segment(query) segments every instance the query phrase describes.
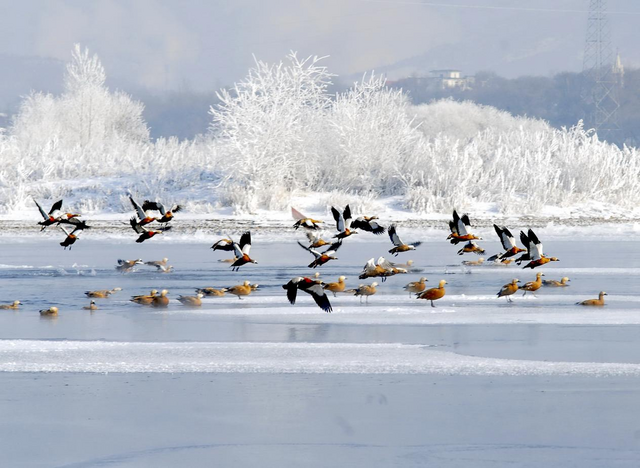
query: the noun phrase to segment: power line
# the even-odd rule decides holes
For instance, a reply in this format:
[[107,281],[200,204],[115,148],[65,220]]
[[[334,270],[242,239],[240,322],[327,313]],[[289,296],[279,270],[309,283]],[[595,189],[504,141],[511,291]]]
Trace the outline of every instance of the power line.
[[[355,0],[360,2],[367,3],[392,4],[403,5],[442,7],[466,9],[500,10],[530,12],[559,13],[589,13],[589,10],[579,9],[567,9],[524,7],[512,7],[506,6],[484,5],[454,4],[448,3],[424,1],[406,0]],[[640,11],[609,11],[609,14],[640,15]]]

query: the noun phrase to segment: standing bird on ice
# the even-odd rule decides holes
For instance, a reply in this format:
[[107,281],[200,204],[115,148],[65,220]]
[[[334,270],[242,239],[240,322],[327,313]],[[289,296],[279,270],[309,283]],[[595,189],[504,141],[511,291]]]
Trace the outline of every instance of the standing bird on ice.
[[343,242],[340,240],[330,245],[328,249],[321,253],[314,249],[305,246],[299,242],[298,243],[302,248],[308,251],[313,254],[315,258],[308,266],[310,268],[315,268],[324,264],[331,260],[337,260],[338,258],[334,256],[334,255],[341,246]]
[[34,201],[38,208],[40,213],[43,217],[43,221],[37,223],[42,226],[41,231],[46,229],[47,227],[59,222],[62,216],[61,210],[62,206],[63,200],[59,200],[53,204],[51,208],[48,213],[44,211],[41,205],[34,199]]
[[518,260],[522,261],[522,260],[526,259],[530,260],[528,264],[523,267],[532,269],[553,261],[559,261],[559,259],[555,257],[546,257],[543,253],[543,246],[533,231],[530,228],[526,236],[521,231],[521,240],[528,239],[526,245],[528,250],[528,254],[521,256]]
[[482,240],[482,238],[470,233],[469,229],[471,226],[468,214],[464,214],[461,218],[455,209],[453,212],[453,221],[449,221],[449,225],[451,233],[447,238],[452,244],[456,245],[461,242],[465,241]]
[[497,297],[506,297],[507,302],[513,302],[511,298],[509,297],[517,292],[519,288],[517,283],[521,281],[518,279],[513,279],[511,282],[503,286],[499,292],[497,293]]
[[331,207],[332,214],[336,222],[336,227],[338,234],[332,237],[338,238],[340,240],[350,236],[357,233],[357,231],[353,231],[349,228],[352,215],[350,209],[349,205],[346,206],[343,212],[338,211],[335,207]]
[[528,282],[523,285],[524,286],[519,287],[520,290],[524,290],[523,296],[525,296],[527,292],[531,292],[532,294],[539,289],[542,285],[542,278],[540,277],[544,276],[544,274],[540,272],[536,274],[536,280],[534,281]]
[[242,300],[242,296],[247,296],[251,294],[254,290],[251,286],[250,281],[244,281],[243,285],[237,285],[227,288],[227,292],[238,297],[238,299]]
[[286,284],[282,286],[287,292],[287,298],[291,304],[295,304],[298,290],[303,291],[311,295],[318,306],[323,310],[328,313],[332,312],[332,307],[324,289],[322,281],[313,279],[306,277],[295,277]]
[[426,277],[422,277],[416,282],[411,282],[404,286],[404,289],[409,292],[410,296],[410,298],[413,293],[418,294],[424,291],[426,287],[426,282],[428,281]]
[[444,286],[447,282],[445,280],[441,280],[438,287],[429,289],[417,295],[417,299],[423,299],[431,301],[431,306],[435,308],[434,302],[432,301],[440,299],[445,296],[446,292]]
[[157,220],[157,218],[149,216],[143,208],[133,199],[132,195],[129,196],[130,201],[134,208],[136,217],[137,217],[137,225],[143,226]]
[[345,281],[347,278],[344,276],[340,276],[337,282],[335,282],[327,283],[323,285],[323,289],[330,291],[333,293],[334,297],[337,297],[337,292],[344,292],[346,284]]
[[369,285],[361,284],[358,288],[346,290],[345,293],[353,293],[356,297],[360,296],[360,302],[362,305],[362,297],[366,297],[366,304],[368,304],[368,297],[373,295],[377,293],[377,289],[378,283],[374,282]]
[[376,216],[363,216],[357,218],[350,223],[350,228],[355,229],[359,229],[366,232],[370,232],[376,235],[380,235],[385,232],[386,228],[378,224],[377,219],[379,218]]
[[321,225],[323,221],[313,219],[306,216],[301,213],[297,210],[292,207],[291,212],[293,217],[296,221],[293,226],[296,230],[301,227],[313,230],[317,230],[321,229]]
[[71,246],[75,243],[78,238],[78,234],[75,232],[81,231],[86,228],[88,228],[88,226],[84,228],[76,227],[73,231],[69,232],[62,226],[59,226],[61,230],[65,233],[66,237],[60,244],[66,251],[67,247],[71,250]]
[[236,258],[238,259],[231,264],[232,271],[238,271],[241,266],[248,263],[252,263],[257,264],[258,262],[252,259],[249,254],[251,247],[251,235],[249,231],[243,233],[240,239],[240,243],[233,243]]
[[394,247],[388,251],[396,256],[401,252],[405,252],[413,250],[423,242],[419,242],[421,241],[406,244],[400,239],[396,231],[395,225],[391,225],[388,229],[388,233],[391,241],[394,245]]
[[479,255],[485,254],[485,250],[480,247],[474,240],[468,242],[457,253],[458,255],[462,255],[465,253],[475,253]]
[[527,249],[522,249],[516,246],[515,238],[509,229],[505,226],[501,227],[495,224],[493,225],[498,236],[505,251],[499,254],[494,255],[487,260],[492,262],[509,258],[521,252],[525,252]]
[[182,210],[181,205],[173,205],[168,211],[162,203],[155,201],[144,200],[142,207],[142,211],[160,211],[161,217],[156,219],[157,222],[162,223],[167,223],[174,218],[174,214]]
[[597,299],[592,299],[583,301],[576,303],[576,305],[591,306],[603,306],[605,305],[604,301],[604,297],[608,294],[602,290],[599,294],[599,298]]
[[170,230],[172,226],[166,226],[153,230],[145,228],[144,226],[137,222],[135,217],[130,218],[130,224],[132,228],[136,233],[140,234],[136,241],[137,243],[141,243],[149,239],[158,234],[163,234],[163,232]]

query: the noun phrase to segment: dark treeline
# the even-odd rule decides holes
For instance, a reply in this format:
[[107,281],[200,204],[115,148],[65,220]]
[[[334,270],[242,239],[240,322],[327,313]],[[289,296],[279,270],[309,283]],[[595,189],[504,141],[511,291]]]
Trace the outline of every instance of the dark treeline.
[[[589,106],[582,101],[581,94],[584,84],[583,74],[564,72],[551,77],[533,76],[525,76],[512,79],[501,77],[491,72],[481,72],[476,75],[476,82],[472,89],[441,89],[433,84],[428,78],[411,77],[393,82],[392,86],[401,88],[408,92],[413,104],[425,103],[438,99],[449,98],[459,101],[468,100],[480,104],[493,106],[519,116],[527,116],[543,119],[558,128],[574,126],[580,119],[584,120],[586,129],[593,127]],[[623,86],[619,90],[619,101],[621,106],[618,112],[620,131],[609,134],[607,140],[620,145],[624,143],[635,146],[640,145],[640,69],[626,70]]]

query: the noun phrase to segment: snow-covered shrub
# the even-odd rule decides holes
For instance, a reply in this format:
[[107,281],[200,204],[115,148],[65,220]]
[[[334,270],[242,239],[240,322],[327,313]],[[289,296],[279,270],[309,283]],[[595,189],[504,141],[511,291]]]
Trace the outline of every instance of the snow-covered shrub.
[[383,78],[370,74],[347,91],[333,96],[327,91],[332,76],[316,56],[301,60],[292,52],[285,61],[272,65],[258,61],[243,81],[219,93],[220,104],[212,109],[212,130],[209,136],[183,141],[173,138],[151,141],[142,114],[143,105],[123,93],[110,91],[105,85],[105,71],[97,58],[76,46],[65,77],[65,91],[60,97],[36,92],[25,98],[12,126],[0,135],[0,212],[35,210],[30,197],[49,200],[63,196],[68,207],[85,212],[129,211],[128,191],[139,197],[158,197],[167,203],[181,202],[192,212],[204,212],[226,205],[239,212],[253,212],[258,208],[285,209],[290,198],[309,191],[316,194],[318,207],[351,203],[355,211],[375,211],[380,197],[393,196],[415,212],[449,212],[453,206],[467,210],[477,203],[493,202],[505,213],[536,214],[546,205],[563,206],[594,201],[633,208],[640,195],[640,159],[636,148],[621,148],[602,142],[580,123],[569,129],[554,129],[543,121],[511,115],[490,107],[447,100],[411,107],[404,93],[386,87]]

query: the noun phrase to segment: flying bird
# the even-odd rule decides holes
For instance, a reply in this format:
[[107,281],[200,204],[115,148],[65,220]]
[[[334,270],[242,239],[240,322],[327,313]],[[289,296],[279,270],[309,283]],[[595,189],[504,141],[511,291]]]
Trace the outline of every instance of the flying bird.
[[131,271],[136,265],[143,264],[143,262],[141,259],[129,260],[118,259],[117,262],[118,264],[115,269],[122,273],[127,273]]
[[336,222],[336,228],[339,234],[332,236],[341,240],[358,232],[354,230],[353,231],[349,228],[352,215],[348,204],[342,212],[338,211],[335,207],[331,207],[331,209],[334,219]]
[[250,231],[246,231],[241,236],[239,244],[234,242],[233,244],[237,260],[231,263],[232,271],[238,271],[240,267],[248,263],[252,263],[257,264],[258,262],[252,259],[249,255],[251,247],[251,235]]
[[396,256],[400,253],[409,251],[414,249],[422,243],[420,241],[407,244],[404,243],[397,234],[395,225],[391,225],[388,229],[388,233],[391,241],[394,245],[394,247],[388,251]]
[[458,255],[462,255],[465,253],[475,253],[479,255],[485,254],[485,250],[480,247],[474,240],[467,242],[468,243],[463,246],[463,248],[458,251]]
[[43,217],[43,221],[38,222],[38,225],[42,226],[41,231],[54,224],[58,223],[62,215],[61,211],[63,200],[59,200],[53,204],[49,212],[45,212],[41,205],[34,199],[34,201],[38,208],[40,213]]
[[226,238],[219,240],[212,245],[211,249],[215,250],[230,251],[234,251],[235,249],[233,245],[233,240]]
[[501,227],[495,224],[494,225],[494,229],[498,236],[505,251],[499,254],[494,255],[487,260],[491,262],[505,259],[513,256],[521,252],[525,252],[527,250],[517,247],[515,239],[512,233],[507,227],[503,226]]
[[146,265],[158,267],[162,266],[166,266],[168,262],[168,257],[167,259],[166,257],[161,260],[155,261],[147,261],[143,263]]
[[363,268],[363,272],[359,275],[359,279],[364,279],[374,277],[382,277],[382,283],[386,281],[387,277],[396,275],[397,274],[406,274],[407,270],[403,268],[395,267],[387,260],[383,257],[379,257],[376,263],[372,257]]
[[129,198],[134,208],[136,217],[137,217],[137,225],[143,226],[157,220],[157,218],[149,216],[146,212],[134,199],[130,194]]
[[337,260],[338,258],[334,256],[334,255],[341,246],[342,244],[342,239],[330,245],[328,249],[321,253],[314,249],[305,246],[298,241],[298,245],[313,254],[315,258],[308,266],[310,268],[315,268],[324,264],[331,260]]
[[295,277],[286,284],[282,286],[287,292],[287,298],[291,304],[295,304],[298,290],[304,291],[305,293],[310,294],[318,306],[323,310],[328,313],[332,312],[332,307],[324,289],[322,281],[313,279],[306,277]]
[[144,200],[142,207],[143,212],[150,211],[160,211],[161,217],[156,219],[157,222],[163,223],[167,223],[174,218],[174,214],[182,210],[182,205],[173,205],[168,211],[162,203],[155,201]]
[[296,221],[293,226],[296,230],[301,227],[312,230],[318,230],[323,228],[319,225],[324,222],[322,221],[313,219],[308,217],[304,215],[293,207],[291,207],[292,216]]
[[171,226],[166,226],[158,228],[154,230],[148,229],[136,221],[135,217],[130,218],[130,224],[132,228],[136,233],[140,234],[136,241],[137,243],[141,243],[155,236],[171,229]]
[[370,232],[376,235],[380,235],[385,232],[386,228],[382,226],[376,221],[379,218],[376,216],[369,217],[367,216],[357,217],[349,226],[353,229],[359,229],[366,232]]
[[71,249],[72,245],[76,242],[78,238],[78,234],[75,233],[84,229],[77,226],[72,232],[67,231],[63,226],[59,226],[61,230],[65,233],[66,237],[60,244],[66,251],[67,247]]
[[326,245],[327,245],[331,244],[323,239],[322,238],[321,233],[309,231],[304,232],[310,243],[309,248],[317,248],[322,247]]
[[[526,237],[522,231],[521,234],[521,238],[527,247],[528,253],[520,257],[518,260],[526,259],[531,260],[522,268],[530,268],[532,269],[553,261],[559,261],[559,259],[555,257],[546,257],[543,253],[543,246],[534,232],[530,228]],[[528,239],[526,244],[523,239]]]
[[461,218],[455,209],[453,212],[453,221],[449,221],[449,225],[451,233],[447,238],[452,244],[456,245],[461,242],[475,240],[481,240],[483,239],[474,235],[469,232],[471,226],[469,218],[467,214],[463,214]]

